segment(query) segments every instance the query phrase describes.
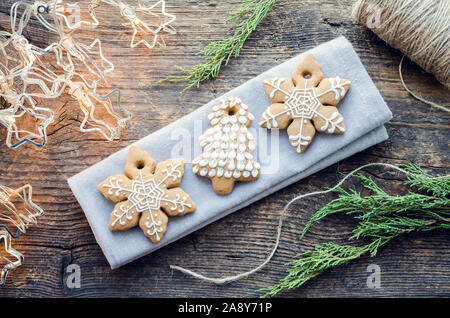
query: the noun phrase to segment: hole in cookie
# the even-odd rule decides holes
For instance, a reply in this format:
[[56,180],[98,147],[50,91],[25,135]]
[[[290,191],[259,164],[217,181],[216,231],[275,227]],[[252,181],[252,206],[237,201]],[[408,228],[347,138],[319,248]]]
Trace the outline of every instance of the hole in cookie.
[[239,109],[237,106],[234,106],[229,109],[228,110],[228,114],[229,116],[233,116],[233,115],[237,114],[237,113]]
[[136,165],[137,169],[141,170],[142,169],[145,167],[145,162],[143,161],[139,161],[135,163],[137,164]]
[[302,76],[306,79],[310,79],[312,75],[310,72],[306,71],[304,72],[303,72]]

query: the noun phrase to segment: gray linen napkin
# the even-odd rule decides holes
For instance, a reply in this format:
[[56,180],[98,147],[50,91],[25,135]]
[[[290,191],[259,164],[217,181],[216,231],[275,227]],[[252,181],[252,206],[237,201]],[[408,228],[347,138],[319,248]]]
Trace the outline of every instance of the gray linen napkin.
[[[271,69],[203,106],[183,118],[136,142],[135,145],[149,152],[156,161],[183,156],[186,160],[185,176],[180,186],[192,197],[198,208],[193,214],[170,218],[167,231],[160,244],[154,244],[146,238],[139,228],[118,232],[109,232],[108,223],[114,203],[104,198],[97,190],[97,185],[109,176],[122,173],[128,152],[128,147],[72,177],[67,181],[86,215],[98,243],[101,247],[110,265],[114,269],[152,252],[178,239],[258,200],[341,160],[387,139],[387,134],[383,124],[392,118],[392,115],[349,42],[343,37],[339,37],[293,58]],[[322,66],[325,77],[339,76],[351,80],[351,88],[338,107],[343,116],[347,131],[342,135],[317,134],[315,140],[304,153],[299,154],[291,147],[285,130],[268,131],[259,127],[257,122],[270,102],[263,87],[263,80],[272,77],[290,77],[294,69],[307,53],[313,54]],[[226,96],[236,96],[246,103],[256,118],[250,129],[258,139],[257,160],[261,163],[262,173],[259,179],[253,182],[237,183],[232,193],[225,196],[216,195],[208,179],[194,175],[190,167],[190,161],[201,152],[197,139],[209,126],[207,116],[218,100]]]

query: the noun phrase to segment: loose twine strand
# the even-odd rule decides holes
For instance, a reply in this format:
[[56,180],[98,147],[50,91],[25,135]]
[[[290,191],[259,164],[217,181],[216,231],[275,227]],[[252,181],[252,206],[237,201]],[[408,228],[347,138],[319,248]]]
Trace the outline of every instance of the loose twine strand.
[[[174,265],[170,265],[171,270],[177,270],[183,273],[194,277],[201,280],[217,284],[219,285],[239,280],[253,274],[266,266],[271,260],[275,254],[280,244],[283,223],[287,212],[290,206],[298,200],[308,197],[332,192],[342,185],[344,182],[356,173],[361,170],[369,167],[378,166],[386,167],[403,173],[407,175],[410,174],[406,170],[394,165],[386,163],[371,163],[360,166],[349,173],[340,181],[336,185],[329,189],[325,190],[312,192],[300,195],[294,198],[287,203],[280,214],[275,243],[270,253],[261,264],[246,272],[240,274],[218,278],[208,277],[188,269]],[[432,179],[448,177],[446,176],[440,176]]]
[[448,112],[450,112],[450,109],[449,109],[444,106],[425,99],[415,93],[409,89],[404,80],[402,72],[402,64],[405,56],[403,56],[399,64],[399,76],[402,84],[405,90],[415,98],[422,102],[427,104],[435,108]]
[[[400,50],[413,61],[419,65],[426,71],[435,75],[438,80],[448,88],[450,87],[450,0],[398,0],[394,1],[388,0],[358,0],[355,4],[352,15],[356,21],[366,26],[391,46]],[[402,70],[403,56],[399,65],[399,76],[404,89],[415,98],[437,109],[450,112],[450,110],[446,107],[425,99],[409,89],[404,80]]]

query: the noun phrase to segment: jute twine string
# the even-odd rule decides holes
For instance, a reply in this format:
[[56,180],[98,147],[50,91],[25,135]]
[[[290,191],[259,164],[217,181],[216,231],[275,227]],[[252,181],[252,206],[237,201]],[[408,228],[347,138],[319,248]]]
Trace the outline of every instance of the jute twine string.
[[410,94],[415,98],[435,108],[448,112],[450,112],[450,109],[449,109],[444,106],[438,104],[431,101],[429,101],[418,95],[416,93],[409,89],[409,88],[404,81],[402,71],[402,67],[403,61],[405,56],[403,56],[399,64],[399,76],[402,84],[406,91]]
[[[402,52],[426,71],[434,74],[437,79],[448,88],[450,88],[450,0],[442,0],[358,0],[355,4],[352,15],[356,21],[366,26],[390,45]],[[450,112],[448,108],[425,99],[407,87],[402,74],[403,57],[399,65],[399,74],[401,82],[406,91],[415,98],[435,108],[445,111]]]
[[[312,192],[300,195],[295,197],[286,204],[281,213],[279,219],[275,243],[271,251],[264,261],[259,265],[248,271],[235,275],[217,278],[208,277],[188,269],[174,265],[170,265],[171,270],[177,270],[201,280],[217,284],[223,284],[239,280],[257,272],[266,266],[271,260],[280,244],[283,223],[287,212],[291,205],[299,200],[307,197],[325,194],[332,192],[342,185],[346,180],[361,170],[370,167],[379,166],[389,168],[400,172],[407,175],[407,171],[397,166],[386,163],[368,163],[370,164],[363,165],[355,169],[349,173],[340,181],[336,185],[329,189],[325,190]],[[435,177],[439,179],[444,177]]]

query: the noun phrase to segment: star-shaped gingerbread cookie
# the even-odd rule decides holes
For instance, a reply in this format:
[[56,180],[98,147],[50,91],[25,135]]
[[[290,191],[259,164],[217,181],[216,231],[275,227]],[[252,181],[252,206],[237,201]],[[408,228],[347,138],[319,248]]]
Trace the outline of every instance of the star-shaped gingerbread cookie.
[[190,196],[178,187],[183,179],[185,162],[182,158],[166,160],[157,164],[148,153],[133,145],[126,160],[124,175],[116,175],[108,178],[98,185],[98,189],[106,198],[116,203],[110,218],[109,227],[111,231],[127,230],[138,225],[147,237],[154,243],[160,243],[167,229],[168,216],[179,216],[196,211],[196,207]]
[[271,128],[287,129],[290,142],[298,153],[304,152],[312,142],[317,131],[329,134],[343,134],[346,130],[343,119],[336,106],[344,97],[350,86],[350,81],[339,77],[329,78],[324,79],[321,67],[313,55],[308,55],[295,69],[291,78],[272,78],[264,81],[264,86],[267,94],[274,103],[266,109],[259,123],[262,127]]

